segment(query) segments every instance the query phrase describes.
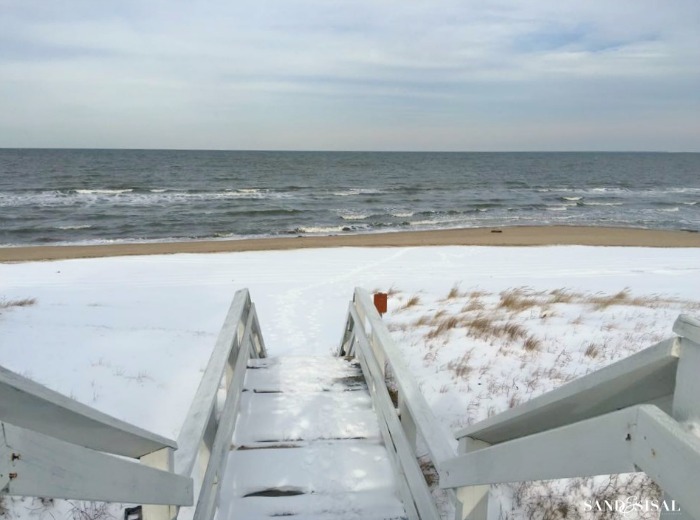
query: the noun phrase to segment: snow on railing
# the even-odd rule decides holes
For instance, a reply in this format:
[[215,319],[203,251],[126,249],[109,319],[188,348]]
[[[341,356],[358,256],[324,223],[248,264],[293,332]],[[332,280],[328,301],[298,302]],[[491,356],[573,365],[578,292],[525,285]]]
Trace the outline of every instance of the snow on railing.
[[[416,433],[422,436],[439,477],[439,486],[447,491],[455,507],[455,519],[487,519],[489,484],[644,471],[670,495],[688,517],[700,518],[700,500],[694,476],[700,475],[700,360],[700,321],[685,315],[679,317],[673,328],[678,337],[669,339],[512,409],[464,429],[457,434],[458,449],[452,449],[452,438],[440,428],[366,291],[356,288],[338,354],[358,357],[371,388],[375,406],[387,432],[383,432],[387,446],[394,446],[395,469],[402,486],[402,495],[410,518],[435,518],[435,508],[429,504],[422,475],[415,476]],[[389,402],[385,376],[388,366],[398,390],[399,411]]]
[[[238,412],[248,359],[267,357],[255,307],[246,288],[236,293],[218,337],[215,347],[179,435],[178,442],[181,447],[175,454],[174,467],[176,473],[184,475],[200,474],[201,478],[195,478],[195,492],[199,495],[194,508],[181,508],[178,519],[193,518],[197,520],[209,520],[214,517],[220,492],[219,485],[223,479],[227,456]],[[220,413],[217,409],[217,396],[222,386],[225,393],[225,400]]]
[[97,411],[1,367],[0,368],[0,494],[132,503],[191,505],[194,498],[191,478],[174,474],[158,467],[160,461],[169,459],[178,445],[174,442]]
[[[228,448],[235,424],[247,362],[252,357],[265,357],[266,352],[255,309],[246,289],[236,293],[208,364],[176,442],[151,433],[102,413],[0,367],[0,494],[143,504],[142,516],[146,520],[166,520],[190,518],[209,520],[214,516]],[[222,386],[226,395],[223,409],[217,410],[217,397]]]
[[[356,287],[353,300],[350,304],[346,325],[338,352],[338,356],[355,356],[359,361],[370,391],[381,428],[383,438],[391,459],[404,506],[410,519],[436,519],[440,517],[417,460],[416,449],[417,434],[422,435],[435,467],[456,454],[449,437],[436,420],[413,378],[410,374],[367,292]],[[386,381],[387,365],[398,389],[398,413],[387,390]]]

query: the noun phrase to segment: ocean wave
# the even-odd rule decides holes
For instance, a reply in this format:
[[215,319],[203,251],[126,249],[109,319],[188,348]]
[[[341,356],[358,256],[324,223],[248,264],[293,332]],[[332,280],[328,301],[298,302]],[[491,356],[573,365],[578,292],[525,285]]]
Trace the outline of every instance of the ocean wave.
[[73,230],[88,229],[93,227],[92,225],[86,224],[84,225],[74,225],[56,226],[55,229],[66,230]]
[[108,189],[78,189],[74,190],[49,190],[34,192],[0,192],[0,207],[17,207],[31,205],[48,207],[53,206],[79,206],[87,203],[112,201],[121,205],[165,205],[173,203],[185,203],[189,202],[243,199],[241,200],[284,199],[294,198],[292,194],[283,192],[260,190],[181,191],[162,189],[153,189],[145,191],[137,191],[133,189],[116,190]]
[[623,206],[625,202],[603,202],[589,201],[585,201],[581,204],[584,206]]
[[657,209],[657,211],[664,212],[677,212],[681,209],[677,206],[669,208],[661,208]]
[[544,208],[548,211],[567,211],[569,207],[570,206],[564,205],[560,205],[556,206],[547,206]]
[[372,216],[368,213],[357,212],[351,211],[340,211],[339,214],[340,218],[344,220],[351,221],[364,220]]
[[289,234],[326,234],[344,233],[358,231],[365,231],[371,228],[365,225],[357,226],[311,226],[301,226],[297,227],[292,230],[287,232]]
[[71,190],[75,193],[82,195],[118,195],[125,193],[130,193],[134,191],[133,187],[126,189],[79,189]]
[[580,201],[584,198],[581,196],[562,196],[561,199],[565,201]]
[[332,192],[333,195],[343,197],[352,196],[377,194],[384,193],[380,190],[371,188],[349,188],[342,191],[336,191]]
[[413,211],[408,211],[394,210],[389,212],[390,215],[394,217],[401,218],[409,218],[415,215]]

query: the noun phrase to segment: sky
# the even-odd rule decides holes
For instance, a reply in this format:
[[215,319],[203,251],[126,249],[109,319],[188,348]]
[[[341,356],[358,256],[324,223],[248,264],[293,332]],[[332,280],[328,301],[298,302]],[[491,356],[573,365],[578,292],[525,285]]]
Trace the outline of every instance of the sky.
[[0,147],[329,150],[490,151],[539,150],[700,151],[700,3],[696,0],[531,0],[527,2],[496,0],[276,0],[132,0],[96,2],[92,0],[0,0]]

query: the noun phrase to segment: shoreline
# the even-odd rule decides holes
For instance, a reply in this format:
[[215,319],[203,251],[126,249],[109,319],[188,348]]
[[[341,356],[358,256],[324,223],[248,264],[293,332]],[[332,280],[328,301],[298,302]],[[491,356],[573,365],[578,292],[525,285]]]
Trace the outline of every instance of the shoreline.
[[700,247],[700,233],[689,231],[650,230],[635,228],[598,227],[590,226],[517,226],[497,228],[470,228],[346,235],[282,237],[212,241],[157,242],[89,245],[25,246],[0,247],[0,262],[17,262],[161,254],[242,252],[247,251],[271,251],[316,248],[357,247],[403,247],[465,245],[474,246],[536,246],[569,245],[675,248],[680,247]]

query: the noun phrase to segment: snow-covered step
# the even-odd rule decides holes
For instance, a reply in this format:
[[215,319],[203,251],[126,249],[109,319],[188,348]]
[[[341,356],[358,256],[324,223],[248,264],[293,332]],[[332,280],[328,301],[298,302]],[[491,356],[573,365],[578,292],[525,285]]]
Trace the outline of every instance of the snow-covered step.
[[344,392],[358,390],[366,390],[366,385],[359,365],[354,361],[330,357],[289,357],[254,359],[249,361],[244,390],[251,391],[255,393],[277,393],[288,392],[292,393],[328,391]]
[[221,489],[217,520],[256,519],[286,516],[313,520],[338,519],[405,519],[405,513],[397,492],[395,479],[386,449],[382,443],[378,423],[360,367],[355,362],[339,358],[290,358],[251,360],[246,375],[240,410],[227,462],[227,467]]
[[241,408],[233,443],[237,447],[246,447],[269,444],[320,440],[365,439],[380,441],[380,433],[370,397],[367,392],[347,392],[259,393],[247,392],[242,394]]
[[404,514],[402,505],[395,492],[394,479],[386,451],[382,445],[363,441],[321,441],[302,447],[230,451],[228,466],[232,471],[228,472],[224,481],[219,509],[219,519],[248,519],[295,515],[301,518],[315,517],[344,519],[357,518],[402,518]]

